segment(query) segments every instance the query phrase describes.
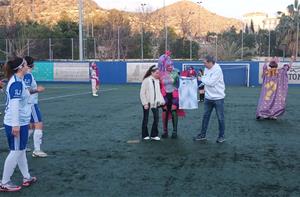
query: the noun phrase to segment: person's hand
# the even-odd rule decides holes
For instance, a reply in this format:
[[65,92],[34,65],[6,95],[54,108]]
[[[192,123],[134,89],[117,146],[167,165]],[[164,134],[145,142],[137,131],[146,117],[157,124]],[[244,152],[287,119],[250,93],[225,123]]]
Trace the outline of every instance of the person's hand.
[[201,81],[202,79],[202,77],[198,76],[198,81]]
[[17,127],[12,127],[12,132],[13,136],[18,137],[20,134],[20,127],[19,126]]
[[149,109],[149,105],[147,103],[145,106],[144,104],[144,109],[147,110]]
[[46,91],[44,90],[46,89],[42,86],[39,86],[38,85],[37,90],[38,93]]

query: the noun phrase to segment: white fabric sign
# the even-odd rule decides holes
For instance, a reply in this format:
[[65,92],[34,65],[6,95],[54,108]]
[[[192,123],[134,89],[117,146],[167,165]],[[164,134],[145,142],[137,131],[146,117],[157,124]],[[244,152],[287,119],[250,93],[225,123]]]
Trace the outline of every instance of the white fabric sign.
[[196,78],[184,77],[180,77],[179,94],[179,109],[198,109],[198,101],[197,97],[198,93],[198,87],[197,80]]

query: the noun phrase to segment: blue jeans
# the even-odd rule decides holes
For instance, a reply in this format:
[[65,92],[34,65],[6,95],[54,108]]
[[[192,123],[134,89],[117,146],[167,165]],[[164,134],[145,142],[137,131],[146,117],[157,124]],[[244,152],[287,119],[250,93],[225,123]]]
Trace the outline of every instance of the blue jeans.
[[202,123],[202,127],[200,135],[204,137],[206,136],[206,134],[210,118],[212,112],[215,107],[216,110],[216,114],[218,119],[219,127],[219,138],[224,137],[225,133],[225,129],[224,112],[224,99],[218,100],[211,100],[205,99],[204,106],[204,113]]

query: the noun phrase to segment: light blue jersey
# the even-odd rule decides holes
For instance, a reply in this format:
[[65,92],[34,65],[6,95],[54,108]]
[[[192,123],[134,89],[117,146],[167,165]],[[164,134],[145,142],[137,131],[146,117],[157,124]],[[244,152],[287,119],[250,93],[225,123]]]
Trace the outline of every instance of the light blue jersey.
[[[28,72],[24,77],[24,79],[23,79],[27,88],[30,90],[37,90],[37,84],[35,79],[34,78],[34,77],[31,72]],[[34,104],[38,104],[38,93],[35,93],[30,95],[30,99],[29,103]]]
[[29,104],[30,94],[23,80],[15,75],[13,75],[10,79],[7,85],[6,90],[6,106],[4,120],[4,124],[8,126],[24,126],[29,124],[31,116],[31,104]]

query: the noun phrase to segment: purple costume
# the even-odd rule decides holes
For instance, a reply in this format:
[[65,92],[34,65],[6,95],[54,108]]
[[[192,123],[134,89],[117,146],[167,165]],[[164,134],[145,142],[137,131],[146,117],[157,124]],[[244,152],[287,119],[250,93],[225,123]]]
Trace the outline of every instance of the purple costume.
[[263,68],[263,76],[262,74],[263,80],[262,87],[256,114],[256,119],[263,118],[268,118],[275,119],[281,115],[285,112],[286,101],[288,90],[288,77],[287,73],[290,68],[290,66],[286,64],[281,69],[273,68],[269,68],[266,63]]

